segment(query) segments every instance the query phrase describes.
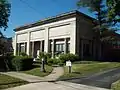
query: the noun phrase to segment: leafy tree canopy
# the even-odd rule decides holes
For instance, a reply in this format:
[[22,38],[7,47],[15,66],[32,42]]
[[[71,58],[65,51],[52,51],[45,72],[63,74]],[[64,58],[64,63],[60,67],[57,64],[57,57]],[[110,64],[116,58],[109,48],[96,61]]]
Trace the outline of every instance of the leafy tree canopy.
[[5,44],[5,42],[6,38],[4,36],[1,31],[3,28],[5,31],[8,26],[7,24],[9,20],[10,19],[8,19],[10,15],[10,7],[11,7],[8,1],[6,0],[0,0],[0,54],[3,53],[3,52],[7,47],[6,48],[7,44]]
[[114,25],[120,22],[120,0],[106,0],[107,5],[108,9],[108,15],[109,21],[111,21],[112,22],[113,20],[113,25]]
[[103,28],[109,27],[109,29],[115,30],[112,28],[117,28],[118,30],[118,26],[116,26],[120,24],[120,0],[79,0],[77,3],[78,7],[87,7],[87,8],[91,10],[89,11],[95,12],[96,16],[97,21],[98,19],[98,24],[97,29],[99,28],[100,31],[104,30]]
[[2,30],[2,27],[5,31],[8,26],[7,23],[9,20],[8,19],[10,15],[10,7],[11,7],[9,2],[6,0],[0,0],[0,27]]

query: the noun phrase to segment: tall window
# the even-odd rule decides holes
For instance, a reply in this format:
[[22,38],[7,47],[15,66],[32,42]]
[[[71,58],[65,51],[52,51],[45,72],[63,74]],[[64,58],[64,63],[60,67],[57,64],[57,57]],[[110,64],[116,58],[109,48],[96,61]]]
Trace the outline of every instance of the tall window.
[[70,43],[68,43],[67,48],[67,52],[70,53]]
[[90,48],[89,44],[84,44],[83,46],[83,50],[84,56],[90,56]]
[[22,43],[20,45],[20,52],[25,52],[25,45],[26,44]]
[[63,53],[64,51],[64,44],[57,44],[55,45],[56,49],[55,50],[57,54]]

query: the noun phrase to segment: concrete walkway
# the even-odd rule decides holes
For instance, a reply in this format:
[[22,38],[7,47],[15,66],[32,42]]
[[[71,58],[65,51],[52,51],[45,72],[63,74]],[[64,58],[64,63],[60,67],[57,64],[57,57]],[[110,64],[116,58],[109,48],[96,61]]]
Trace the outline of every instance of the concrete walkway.
[[55,67],[52,72],[52,73],[45,77],[40,77],[27,74],[17,72],[13,72],[1,73],[7,75],[21,79],[22,79],[29,82],[35,82],[33,83],[32,83],[24,85],[11,88],[5,89],[6,90],[109,90],[107,89],[95,87],[84,85],[78,84],[67,82],[62,81],[54,82],[45,82],[48,81],[54,81],[58,79],[64,72],[62,67]]
[[16,87],[7,89],[5,90],[110,90],[108,89],[101,88],[89,86],[78,84],[66,82],[60,81],[58,82],[53,83],[49,82],[45,82],[33,83],[29,84]]
[[31,82],[30,83],[43,81],[43,78],[41,77],[31,75],[23,73],[17,72],[4,72],[6,73],[1,73],[12,77],[13,77],[21,79],[25,81]]
[[50,81],[54,81],[57,80],[62,74],[63,76],[64,71],[62,67],[55,67],[51,73],[52,74],[47,75],[49,76],[41,77],[32,75],[19,72],[7,72],[3,73],[5,72],[1,73],[3,74],[17,78],[27,81],[31,83],[36,82]]
[[58,67],[54,68],[54,69],[50,75],[49,73],[49,75],[44,77],[45,80],[48,81],[56,81],[59,77],[63,75],[64,73],[63,67]]

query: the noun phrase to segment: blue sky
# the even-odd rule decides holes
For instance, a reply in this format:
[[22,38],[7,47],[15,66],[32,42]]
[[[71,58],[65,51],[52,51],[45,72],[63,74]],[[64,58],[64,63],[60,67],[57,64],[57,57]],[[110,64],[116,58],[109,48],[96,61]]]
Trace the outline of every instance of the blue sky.
[[[8,27],[6,31],[3,31],[3,34],[8,37],[12,37],[14,36],[14,32],[13,29],[22,25],[28,24],[48,17],[57,15],[58,14],[66,12],[77,9],[76,3],[79,0],[9,0],[9,1],[11,4],[11,16],[9,18]],[[82,9],[78,9],[80,11],[88,15],[93,16],[87,9],[81,8]]]

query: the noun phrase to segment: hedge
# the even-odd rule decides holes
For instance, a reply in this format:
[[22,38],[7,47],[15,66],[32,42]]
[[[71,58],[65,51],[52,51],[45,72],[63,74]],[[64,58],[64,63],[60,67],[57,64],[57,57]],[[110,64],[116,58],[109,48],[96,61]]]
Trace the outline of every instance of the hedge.
[[51,58],[51,53],[40,52],[39,55],[39,56],[40,63],[43,57],[45,59],[45,63],[47,63],[47,60]]
[[4,56],[0,56],[0,71],[5,71],[12,70],[12,62],[11,62],[14,57],[13,55],[8,53],[9,54],[7,54]]
[[33,58],[26,56],[15,56],[17,57],[13,58],[12,63],[13,66],[16,71],[27,70],[32,68],[33,60]]
[[4,61],[5,59],[5,57],[1,56],[0,57],[0,71],[2,71],[6,70],[6,66]]
[[64,63],[69,60],[72,62],[77,61],[79,60],[79,56],[78,55],[67,53],[69,54],[61,54],[59,57],[60,61],[61,59],[63,64]]
[[61,65],[59,66],[63,65],[62,60],[54,58],[50,58],[47,60],[47,64],[50,65]]

